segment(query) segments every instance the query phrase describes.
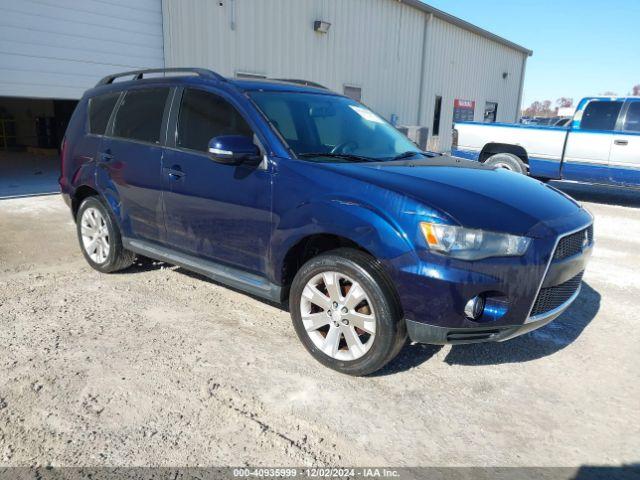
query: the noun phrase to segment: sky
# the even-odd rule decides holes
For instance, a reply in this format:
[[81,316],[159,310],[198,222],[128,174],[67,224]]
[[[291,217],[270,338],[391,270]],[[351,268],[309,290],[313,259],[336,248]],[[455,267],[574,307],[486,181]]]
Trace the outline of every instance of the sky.
[[534,55],[527,60],[523,99],[525,109],[534,101],[552,100],[552,106],[559,97],[572,97],[576,103],[581,97],[611,92],[621,95],[630,93],[634,85],[640,84],[640,0],[426,0],[428,4],[532,50]]

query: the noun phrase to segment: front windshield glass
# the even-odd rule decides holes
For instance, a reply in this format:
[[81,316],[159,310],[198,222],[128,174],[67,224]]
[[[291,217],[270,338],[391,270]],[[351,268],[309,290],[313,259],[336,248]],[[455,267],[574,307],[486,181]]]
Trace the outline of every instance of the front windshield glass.
[[406,137],[387,122],[366,107],[346,97],[321,94],[284,92],[252,92],[250,96],[298,157],[316,161],[348,161],[387,160],[410,157],[420,154],[420,149]]

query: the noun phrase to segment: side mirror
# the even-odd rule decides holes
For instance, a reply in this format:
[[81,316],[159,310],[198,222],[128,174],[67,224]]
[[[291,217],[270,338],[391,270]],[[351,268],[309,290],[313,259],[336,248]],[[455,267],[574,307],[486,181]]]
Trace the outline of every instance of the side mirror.
[[237,135],[229,135],[215,137],[211,139],[208,145],[208,152],[213,160],[221,163],[235,165],[247,162],[259,160],[260,156],[260,150],[253,142],[252,137]]

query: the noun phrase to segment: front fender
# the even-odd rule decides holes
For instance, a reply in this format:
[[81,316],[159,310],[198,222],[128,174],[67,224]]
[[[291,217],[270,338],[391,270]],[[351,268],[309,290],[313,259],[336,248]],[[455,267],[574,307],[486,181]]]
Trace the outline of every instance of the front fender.
[[335,235],[350,240],[369,252],[384,263],[388,262],[399,257],[416,256],[414,247],[412,234],[407,234],[406,227],[394,219],[415,211],[414,203],[407,198],[400,199],[395,195],[390,194],[389,201],[384,203],[389,210],[397,213],[393,217],[373,205],[348,196],[340,197],[326,197],[299,205],[280,216],[272,238],[272,271],[270,276],[277,284],[283,284],[282,269],[287,254],[291,248],[307,237],[319,234]]

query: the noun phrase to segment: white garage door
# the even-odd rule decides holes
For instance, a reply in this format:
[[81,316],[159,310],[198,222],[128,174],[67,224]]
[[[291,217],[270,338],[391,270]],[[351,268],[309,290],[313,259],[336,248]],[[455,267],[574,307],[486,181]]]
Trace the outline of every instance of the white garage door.
[[92,87],[102,77],[111,73],[142,68],[164,67],[161,0],[0,0],[0,96],[76,99],[88,88]]

